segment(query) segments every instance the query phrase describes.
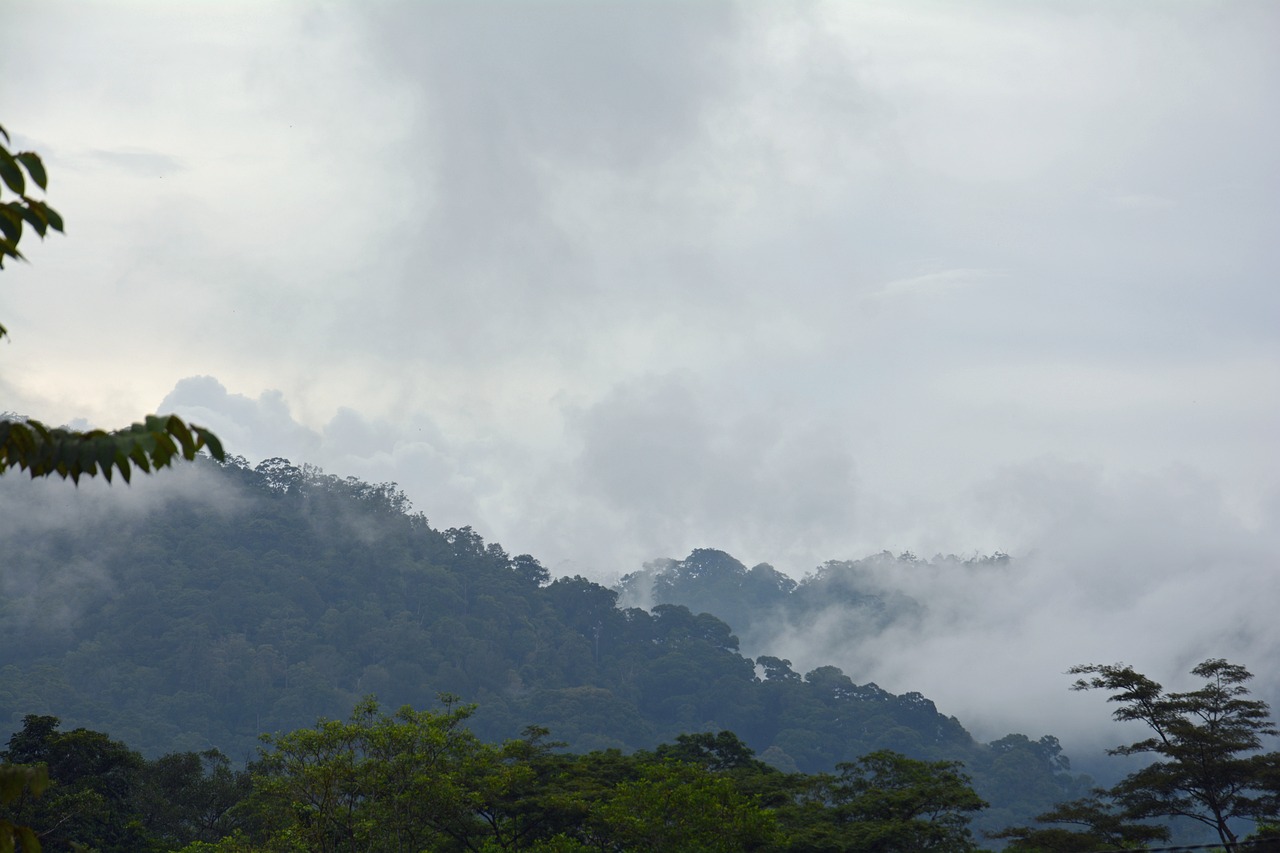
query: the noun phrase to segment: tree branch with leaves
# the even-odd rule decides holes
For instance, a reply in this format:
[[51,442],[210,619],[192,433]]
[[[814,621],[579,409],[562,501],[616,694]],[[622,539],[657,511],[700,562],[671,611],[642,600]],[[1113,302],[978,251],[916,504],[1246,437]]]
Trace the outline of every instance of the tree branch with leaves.
[[[128,483],[134,467],[147,473],[170,466],[175,460],[193,460],[202,449],[221,462],[226,455],[216,435],[202,427],[184,422],[175,415],[149,415],[142,421],[115,431],[94,430],[82,431],[61,427],[50,427],[34,419],[7,415],[0,417],[0,475],[13,468],[24,470],[33,478],[55,475],[78,482],[82,476],[103,476],[109,483],[116,471]],[[41,157],[33,151],[11,152],[9,134],[0,125],[0,221],[0,269],[6,259],[26,260],[18,246],[28,228],[43,239],[50,230],[64,233],[63,218],[44,201],[30,196],[31,185],[47,191],[48,176]],[[0,340],[8,335],[7,329],[0,324]]]

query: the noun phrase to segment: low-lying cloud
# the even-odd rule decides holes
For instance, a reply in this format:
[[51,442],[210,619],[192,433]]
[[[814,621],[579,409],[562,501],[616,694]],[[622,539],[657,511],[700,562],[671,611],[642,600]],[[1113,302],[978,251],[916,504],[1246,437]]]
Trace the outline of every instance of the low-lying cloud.
[[[116,428],[160,404],[218,432],[233,455],[288,458],[376,482],[398,481],[435,526],[467,526],[552,568],[609,580],[654,558],[712,546],[801,575],[823,562],[881,551],[1012,553],[1014,578],[917,577],[923,620],[869,649],[823,649],[821,624],[788,639],[795,655],[848,660],[852,675],[936,696],[948,712],[986,714],[995,731],[1025,711],[1054,720],[1106,716],[1089,697],[1063,697],[1061,669],[1086,659],[1128,660],[1160,677],[1212,654],[1238,655],[1262,675],[1273,637],[1259,610],[1269,598],[1280,496],[1277,199],[1280,191],[1274,4],[1145,5],[844,3],[764,4],[189,4],[100,10],[52,0],[17,4],[0,35],[13,146],[45,154],[51,202],[66,218],[69,233],[30,245],[31,265],[5,266],[2,410]],[[111,486],[112,502],[143,491]]]
[[917,690],[936,700],[944,713],[955,714],[981,738],[1012,731],[1059,734],[1076,758],[1098,758],[1103,748],[1124,741],[1126,733],[1109,722],[1111,708],[1098,695],[1066,693],[1072,679],[1064,674],[1074,664],[1126,662],[1174,690],[1190,687],[1188,671],[1205,658],[1224,657],[1247,666],[1258,676],[1253,689],[1268,700],[1280,700],[1280,675],[1269,665],[1280,652],[1280,630],[1273,616],[1274,602],[1280,599],[1280,539],[1274,502],[1260,523],[1242,521],[1223,500],[1212,482],[1185,467],[1150,476],[1121,476],[1049,459],[1009,469],[973,491],[970,512],[993,529],[1002,529],[1013,561],[1003,566],[899,565],[862,575],[868,589],[905,594],[924,606],[920,611],[851,646],[837,642],[850,631],[849,615],[831,609],[811,625],[786,627],[776,636],[777,652],[806,668],[825,663],[840,664],[855,681],[874,681],[891,691]]

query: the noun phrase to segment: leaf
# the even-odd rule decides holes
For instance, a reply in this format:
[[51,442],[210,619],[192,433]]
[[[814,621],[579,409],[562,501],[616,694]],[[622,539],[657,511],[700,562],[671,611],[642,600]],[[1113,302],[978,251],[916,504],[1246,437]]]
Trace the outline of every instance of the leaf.
[[20,796],[24,788],[29,789],[34,796],[39,796],[48,785],[48,771],[46,765],[0,764],[0,803],[11,802]]
[[50,226],[55,230],[61,233],[65,233],[63,219],[54,209],[43,203],[38,203],[42,211],[47,218]]
[[207,447],[211,456],[218,461],[222,462],[226,460],[226,456],[225,451],[218,437],[213,433],[206,429],[199,427],[193,425],[202,444]]
[[30,851],[33,853],[41,853],[42,848],[39,840],[36,834],[30,827],[24,826],[15,827],[20,841],[21,841],[23,853]]
[[134,463],[138,467],[145,472],[150,473],[151,469],[147,455],[142,447],[138,444],[134,443],[128,452],[128,456]]
[[115,442],[107,440],[99,442],[94,454],[96,461],[108,483],[111,482],[112,468],[116,461],[119,452]]
[[21,239],[23,218],[22,213],[15,214],[13,210],[7,206],[0,209],[0,232],[3,232],[6,241],[16,245]]
[[127,483],[131,483],[131,467],[128,455],[122,449],[116,451],[114,461],[116,466],[119,470],[122,478]]
[[47,188],[47,175],[39,156],[33,152],[20,152],[13,157],[25,167],[28,173],[38,186],[43,190]]
[[194,459],[197,451],[196,442],[189,429],[177,415],[171,415],[166,425],[167,431],[181,444],[183,457],[188,460]]
[[15,193],[22,196],[25,192],[25,180],[22,172],[13,156],[9,154],[7,150],[0,148],[0,179]]
[[48,220],[41,206],[35,204],[25,205],[15,202],[8,204],[8,209],[31,224],[41,238],[45,237],[49,224]]
[[161,431],[153,434],[155,447],[151,451],[152,458],[156,467],[167,467],[178,453],[178,448],[172,439]]
[[19,260],[25,260],[25,258],[17,249],[15,243],[6,239],[0,239],[0,268],[3,268],[3,258],[7,256],[15,258]]
[[82,476],[101,476],[111,483],[117,469],[125,482],[130,482],[134,466],[147,473],[172,464],[177,458],[194,459],[201,448],[208,447],[215,458],[225,462],[225,454],[215,434],[195,425],[187,425],[174,415],[165,417],[150,415],[143,422],[109,433],[99,430],[80,432],[63,429],[49,429],[37,421],[0,420],[0,474],[7,468],[17,467],[28,471],[34,477],[56,474],[77,483]]

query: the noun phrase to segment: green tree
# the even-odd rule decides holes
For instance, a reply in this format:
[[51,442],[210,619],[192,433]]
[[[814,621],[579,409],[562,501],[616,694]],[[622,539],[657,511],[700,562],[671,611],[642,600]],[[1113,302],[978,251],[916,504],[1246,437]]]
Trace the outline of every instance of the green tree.
[[930,762],[915,760],[894,752],[881,750],[838,766],[840,773],[829,786],[829,796],[841,844],[837,849],[867,853],[889,853],[893,851],[945,851],[949,853],[966,853],[977,850],[968,827],[971,814],[988,806],[972,789],[969,779],[955,762]]
[[230,835],[240,824],[237,807],[250,793],[251,780],[247,770],[233,770],[228,757],[216,749],[202,752],[173,753],[146,763],[142,770],[136,805],[141,820],[156,840],[158,849],[169,850],[193,841],[213,842]]
[[600,848],[642,851],[677,850],[693,853],[721,853],[773,849],[781,839],[774,815],[740,792],[731,779],[693,764],[675,761],[664,761],[645,765],[639,779],[620,784],[609,799],[596,810],[596,818],[604,836],[614,845]]
[[1109,750],[1112,755],[1152,755],[1157,760],[1123,779],[1111,792],[1130,818],[1185,816],[1213,828],[1229,851],[1236,849],[1237,833],[1231,822],[1240,819],[1257,821],[1274,817],[1278,811],[1276,779],[1280,763],[1280,752],[1261,753],[1262,736],[1278,734],[1265,701],[1248,698],[1251,673],[1242,666],[1212,658],[1196,666],[1191,673],[1206,681],[1200,689],[1184,693],[1166,693],[1161,685],[1125,664],[1106,665],[1090,664],[1073,667],[1069,673],[1088,677],[1077,680],[1072,690],[1102,689],[1111,693],[1107,700],[1120,706],[1112,713],[1115,720],[1143,722],[1152,732],[1148,738]]
[[148,835],[136,817],[134,806],[144,762],[140,755],[102,733],[81,728],[61,732],[57,716],[26,715],[22,729],[9,739],[7,750],[0,756],[7,764],[4,771],[13,766],[46,767],[50,784],[40,797],[21,797],[10,804],[16,823],[38,828],[39,843],[47,850],[72,850],[83,844],[107,850],[148,850]]
[[754,752],[731,731],[721,731],[716,733],[707,732],[678,735],[674,744],[663,744],[656,748],[655,755],[661,759],[670,759],[702,766],[708,771],[749,770],[766,773],[769,767],[754,757]]
[[1167,827],[1133,822],[1118,811],[1106,791],[1096,791],[1092,796],[1060,804],[1035,819],[1042,828],[1014,827],[989,834],[991,838],[1011,840],[1004,849],[1009,853],[1083,853],[1145,847],[1152,842],[1169,840],[1170,834]]
[[475,812],[479,802],[475,779],[492,765],[491,748],[482,743],[463,725],[475,706],[455,706],[451,697],[446,697],[443,712],[418,711],[406,706],[391,716],[383,715],[371,696],[359,703],[348,721],[320,721],[315,727],[263,738],[269,749],[255,767],[258,808],[271,844],[287,847],[291,842],[316,853],[344,851],[417,851],[454,843],[474,850],[474,840],[487,831]]

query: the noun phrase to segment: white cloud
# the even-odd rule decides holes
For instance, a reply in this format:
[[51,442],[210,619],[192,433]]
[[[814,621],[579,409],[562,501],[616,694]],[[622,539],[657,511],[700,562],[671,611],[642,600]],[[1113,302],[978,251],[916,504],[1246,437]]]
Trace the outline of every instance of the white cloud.
[[[1280,491],[1273,436],[1280,430],[1277,219],[1276,7],[1271,3],[1114,5],[896,2],[752,4],[277,4],[133,6],[19,2],[8,9],[0,49],[14,143],[46,154],[52,203],[66,217],[68,233],[31,246],[31,263],[4,270],[2,407],[55,421],[128,424],[160,402],[220,431],[233,454],[296,457],[343,475],[398,481],[435,524],[466,524],[551,566],[611,574],[700,545],[793,570],[885,548],[958,552],[1020,545],[1019,520],[993,504],[969,513],[978,484],[1046,457],[1087,467],[1157,513],[1134,528],[1156,540],[1184,511],[1159,499],[1167,469],[1194,469],[1242,531],[1263,529]],[[1103,521],[1066,514],[1083,528],[1045,536],[1036,572],[1069,572],[1072,544]],[[1066,507],[1089,490],[1042,471],[1032,492],[1060,490]],[[1174,583],[1163,594],[1209,595]],[[1143,644],[1116,625],[1115,641]]]
[[1086,466],[1045,460],[1010,468],[967,495],[967,514],[999,531],[1016,560],[1008,567],[888,569],[865,576],[870,587],[905,593],[925,605],[919,619],[905,619],[887,633],[854,645],[832,643],[850,629],[835,612],[780,639],[779,652],[805,668],[834,661],[857,681],[871,680],[892,691],[919,690],[968,724],[979,737],[996,737],[1008,731],[1058,734],[1076,759],[1097,758],[1103,748],[1119,741],[1100,696],[1068,696],[1065,670],[1076,663],[1125,661],[1174,689],[1183,689],[1191,667],[1209,657],[1225,657],[1250,667],[1257,674],[1256,692],[1273,701],[1280,699],[1280,674],[1268,665],[1280,651],[1280,633],[1270,612],[1280,586],[1272,568],[1280,551],[1274,517],[1261,529],[1244,523],[1224,504],[1213,483],[1191,471],[1174,469],[1143,478],[1115,477]]

